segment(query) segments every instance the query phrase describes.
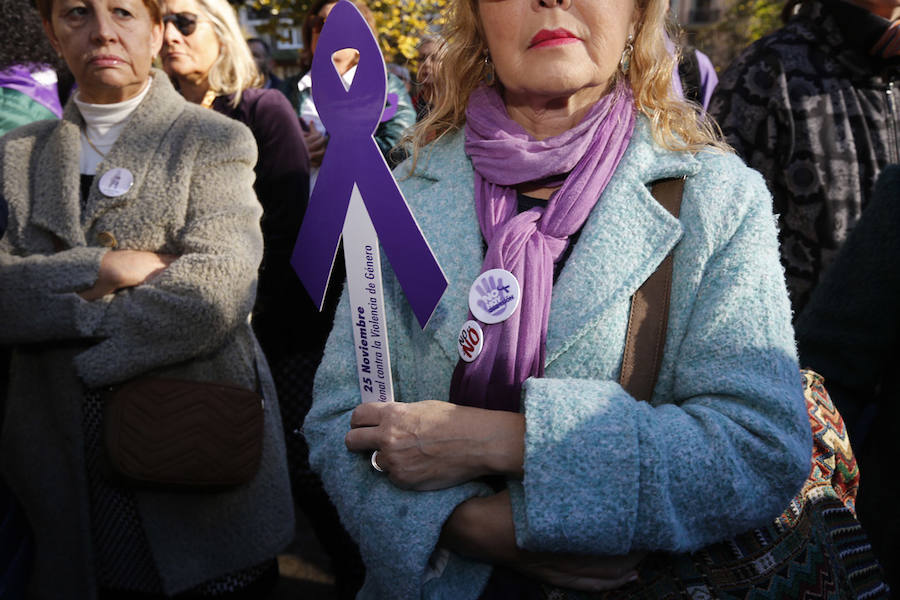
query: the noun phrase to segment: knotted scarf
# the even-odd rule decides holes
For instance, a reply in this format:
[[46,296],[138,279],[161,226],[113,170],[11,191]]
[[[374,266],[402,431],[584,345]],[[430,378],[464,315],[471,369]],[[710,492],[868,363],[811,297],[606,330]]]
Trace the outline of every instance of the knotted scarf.
[[[504,322],[483,326],[483,352],[472,363],[458,362],[450,387],[450,400],[456,404],[519,412],[521,387],[528,377],[543,377],[555,262],[564,254],[569,236],[580,230],[613,174],[631,138],[635,120],[633,96],[628,84],[620,84],[599,100],[577,126],[557,136],[537,141],[509,116],[501,96],[495,89],[482,86],[472,93],[466,112],[465,149],[475,169],[475,201],[480,227],[488,247],[481,272],[497,268],[509,270],[519,282],[522,297],[518,309]],[[518,213],[516,185],[528,182],[542,182],[547,187],[564,180],[562,186],[544,206]]]

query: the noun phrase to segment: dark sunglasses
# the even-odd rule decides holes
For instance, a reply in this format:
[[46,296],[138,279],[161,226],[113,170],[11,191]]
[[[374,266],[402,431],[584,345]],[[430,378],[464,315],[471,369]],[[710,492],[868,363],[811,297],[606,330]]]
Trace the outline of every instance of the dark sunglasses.
[[317,34],[320,34],[326,22],[326,18],[322,17],[318,15],[311,15],[309,18],[310,25],[311,27],[311,31]]
[[181,12],[164,15],[162,19],[164,26],[171,22],[179,32],[185,36],[190,36],[196,29],[198,21],[198,16],[195,14],[187,12]]

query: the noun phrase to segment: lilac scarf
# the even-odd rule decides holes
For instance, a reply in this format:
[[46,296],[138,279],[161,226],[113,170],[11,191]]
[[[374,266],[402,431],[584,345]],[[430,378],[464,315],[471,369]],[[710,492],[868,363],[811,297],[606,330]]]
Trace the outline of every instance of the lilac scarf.
[[[568,244],[568,237],[580,229],[612,176],[630,140],[635,122],[633,97],[628,85],[620,85],[597,102],[578,126],[558,136],[538,141],[510,118],[498,91],[484,86],[473,92],[468,103],[465,148],[475,168],[475,200],[481,230],[488,247],[481,272],[496,268],[507,269],[517,278],[522,291],[519,307],[506,321],[491,325],[483,324],[484,346],[481,354],[473,363],[459,362],[453,375],[449,399],[456,404],[519,412],[521,385],[528,377],[543,377],[553,280],[554,263],[562,256]],[[544,208],[536,208],[517,214],[517,193],[514,186],[525,182],[561,180],[565,182]]]

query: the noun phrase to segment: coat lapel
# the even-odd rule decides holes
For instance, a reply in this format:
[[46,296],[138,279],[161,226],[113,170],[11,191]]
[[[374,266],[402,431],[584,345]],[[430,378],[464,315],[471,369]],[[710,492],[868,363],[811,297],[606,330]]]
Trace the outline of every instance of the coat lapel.
[[79,226],[80,202],[80,177],[79,168],[81,117],[75,104],[71,101],[66,108],[62,120],[57,123],[44,146],[40,149],[34,171],[36,175],[32,197],[32,223],[47,230],[57,237],[67,247],[86,246],[84,233]]
[[424,331],[435,337],[449,359],[454,362],[458,359],[457,340],[460,331],[467,318],[469,288],[480,272],[483,259],[483,242],[474,207],[474,180],[471,165],[463,150],[464,137],[461,132],[446,140],[438,142],[422,152],[416,175],[428,182],[409,194],[407,201],[448,280],[448,286]]
[[682,235],[681,223],[656,201],[650,191],[652,183],[659,180],[693,175],[700,169],[699,163],[687,153],[669,151],[654,145],[649,127],[644,119],[638,119],[632,140],[616,171],[584,225],[581,235],[554,287],[547,338],[547,365],[558,359],[574,341],[586,333],[609,307],[630,298],[673,249]]
[[[688,154],[666,151],[653,144],[649,128],[639,117],[632,141],[616,172],[584,226],[580,237],[554,287],[547,342],[547,365],[559,358],[571,344],[593,326],[598,317],[613,303],[627,300],[650,275],[675,246],[682,235],[682,225],[652,197],[648,186],[656,180],[693,175],[699,168],[699,163]],[[483,258],[483,243],[474,208],[474,179],[471,165],[463,150],[464,137],[461,132],[423,157],[417,175],[430,181],[430,185],[420,187],[407,198],[449,281],[447,290],[426,329],[434,336],[451,361],[457,361],[457,336],[467,316],[469,287],[480,271]],[[430,205],[440,203],[439,211]],[[447,233],[447,227],[453,227],[455,232]]]
[[681,223],[654,199],[649,188],[657,180],[694,175],[700,164],[688,154],[668,151],[655,145],[646,122],[638,118],[632,140],[614,175],[585,224],[582,233],[554,287],[548,331],[546,367],[560,357],[570,345],[593,326],[595,322],[611,305],[626,301],[655,270],[676,245],[682,234]]
[[[84,210],[81,209],[79,159],[81,151],[81,128],[84,122],[74,102],[69,102],[59,123],[40,152],[37,165],[38,176],[35,186],[32,209],[32,221],[56,235],[67,247],[86,246],[85,232],[98,217],[111,208],[123,205],[138,197],[159,145],[185,105],[162,71],[153,70],[151,88],[109,153],[99,165]],[[98,182],[104,173],[115,167],[127,168],[135,178],[130,191],[119,197],[107,197],[98,190]]]
[[[153,69],[150,91],[135,111],[116,142],[99,166],[81,218],[82,227],[85,231],[89,230],[94,221],[110,209],[125,205],[139,197],[148,172],[152,168],[160,168],[154,162],[158,148],[184,108],[184,102],[165,74]],[[98,185],[103,174],[115,168],[128,169],[134,179],[132,187],[122,196],[110,197],[100,192]]]

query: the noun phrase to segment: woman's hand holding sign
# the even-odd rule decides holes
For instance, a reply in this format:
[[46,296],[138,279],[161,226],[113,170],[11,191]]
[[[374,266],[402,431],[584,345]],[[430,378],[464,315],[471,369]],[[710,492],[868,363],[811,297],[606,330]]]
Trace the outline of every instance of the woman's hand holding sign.
[[358,452],[377,450],[377,463],[395,485],[404,489],[425,490],[443,489],[484,475],[499,474],[518,478],[522,476],[525,420],[523,415],[504,411],[486,411],[433,400],[413,403],[396,402],[386,403],[377,402],[361,404],[352,412],[351,429],[344,439],[349,450]]

